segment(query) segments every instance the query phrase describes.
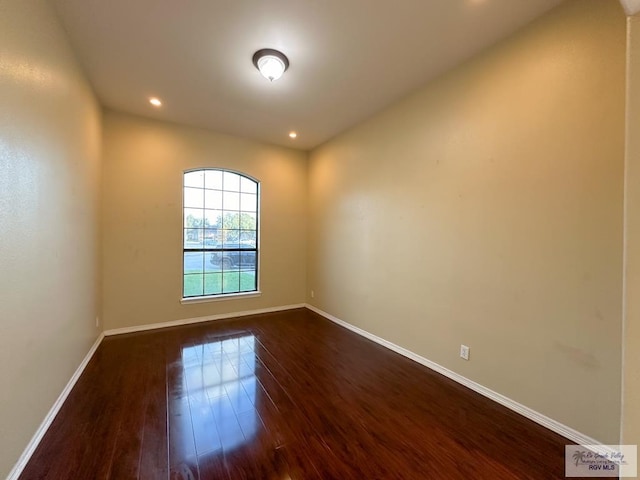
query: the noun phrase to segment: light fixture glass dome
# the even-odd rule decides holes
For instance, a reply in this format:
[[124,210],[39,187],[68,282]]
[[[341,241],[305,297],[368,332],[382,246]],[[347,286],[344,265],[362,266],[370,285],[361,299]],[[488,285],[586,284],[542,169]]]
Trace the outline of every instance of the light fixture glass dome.
[[275,80],[281,77],[284,72],[285,68],[284,62],[274,56],[268,55],[263,57],[258,60],[258,68],[260,72],[263,76],[271,81]]
[[253,63],[263,76],[271,81],[278,80],[287,69],[289,65],[287,57],[279,51],[271,49],[263,49],[256,52],[253,57]]

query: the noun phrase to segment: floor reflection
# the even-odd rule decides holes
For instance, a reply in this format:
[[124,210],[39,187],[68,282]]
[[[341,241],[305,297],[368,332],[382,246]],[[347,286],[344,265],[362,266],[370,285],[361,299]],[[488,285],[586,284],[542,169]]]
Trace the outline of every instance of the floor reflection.
[[[193,456],[214,456],[222,452],[229,453],[255,437],[260,421],[256,411],[256,366],[255,337],[251,335],[238,335],[195,345],[183,347],[181,352],[182,368],[182,396],[180,403],[180,421],[184,432],[193,431],[193,438],[186,435],[182,437],[182,445],[171,445],[181,449],[181,458],[197,462]],[[195,452],[189,452],[193,447],[195,441]]]

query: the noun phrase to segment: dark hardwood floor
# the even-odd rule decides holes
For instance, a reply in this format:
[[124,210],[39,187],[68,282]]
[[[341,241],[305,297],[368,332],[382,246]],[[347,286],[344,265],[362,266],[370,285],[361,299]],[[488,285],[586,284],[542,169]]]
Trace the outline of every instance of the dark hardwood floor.
[[20,479],[295,479],[541,479],[564,478],[564,445],[571,442],[432,371],[352,333],[303,308],[292,311],[106,338],[96,353],[24,471]]

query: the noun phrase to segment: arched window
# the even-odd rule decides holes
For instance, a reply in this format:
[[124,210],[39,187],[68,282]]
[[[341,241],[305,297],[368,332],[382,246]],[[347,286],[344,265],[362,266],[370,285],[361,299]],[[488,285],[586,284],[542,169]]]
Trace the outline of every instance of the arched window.
[[246,175],[228,170],[216,169],[200,169],[185,172],[183,184],[183,298],[190,298],[254,292],[258,290],[258,227],[259,183]]

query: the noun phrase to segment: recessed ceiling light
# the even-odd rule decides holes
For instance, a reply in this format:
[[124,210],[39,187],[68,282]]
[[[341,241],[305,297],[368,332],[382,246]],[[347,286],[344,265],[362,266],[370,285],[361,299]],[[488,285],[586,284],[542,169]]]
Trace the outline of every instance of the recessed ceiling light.
[[293,131],[289,133],[289,137],[293,139],[295,139],[297,137],[297,133]]
[[158,107],[162,106],[162,102],[157,98],[155,97],[153,97],[149,99],[149,103],[156,107]]
[[271,81],[276,80],[281,77],[284,72],[288,69],[289,65],[288,58],[282,53],[273,49],[262,49],[254,53],[253,59],[253,63],[263,76]]

